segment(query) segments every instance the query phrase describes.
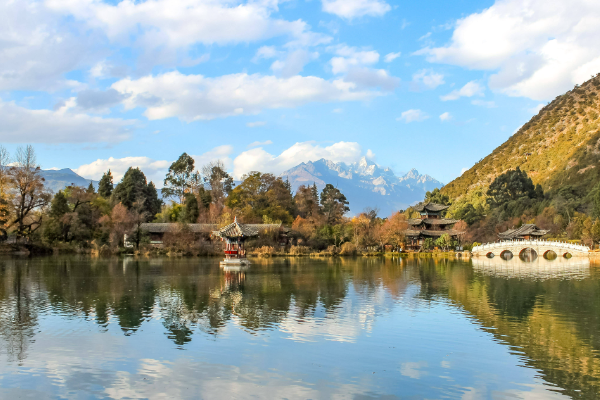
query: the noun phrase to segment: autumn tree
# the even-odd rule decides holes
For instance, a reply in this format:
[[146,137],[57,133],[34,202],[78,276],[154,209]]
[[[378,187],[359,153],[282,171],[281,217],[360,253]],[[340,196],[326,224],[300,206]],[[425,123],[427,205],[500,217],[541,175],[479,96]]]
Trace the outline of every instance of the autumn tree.
[[405,240],[405,235],[408,225],[406,217],[404,213],[396,212],[391,215],[380,227],[381,235],[386,243],[391,245],[396,248],[401,247]]
[[233,189],[234,185],[233,179],[226,171],[223,162],[219,160],[220,161],[215,161],[203,166],[202,171],[203,179],[210,191],[211,199],[219,211],[222,209],[225,199]]
[[303,218],[313,217],[321,213],[321,208],[320,208],[318,192],[317,193],[316,185],[310,186],[300,185],[297,190],[294,197],[294,200],[299,217],[300,216]]
[[8,170],[8,177],[11,183],[13,193],[10,205],[12,209],[12,219],[7,226],[12,227],[16,227],[16,232],[17,238],[28,236],[40,227],[43,218],[42,209],[48,205],[51,199],[51,195],[44,185],[44,178],[40,175],[41,169],[37,162],[34,149],[31,145],[17,148],[14,164]]

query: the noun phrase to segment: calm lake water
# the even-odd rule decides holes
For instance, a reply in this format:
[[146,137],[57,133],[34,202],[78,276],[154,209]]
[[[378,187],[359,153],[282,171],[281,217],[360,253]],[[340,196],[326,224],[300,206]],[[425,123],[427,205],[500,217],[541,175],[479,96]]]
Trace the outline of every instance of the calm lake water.
[[422,398],[505,399],[600,398],[600,268],[578,259],[537,260],[533,263],[496,258],[466,262],[442,260],[345,259],[326,260],[300,259],[257,260],[245,273],[220,270],[217,259],[99,259],[80,257],[23,259],[0,259],[0,399],[178,398],[264,398],[315,399]]

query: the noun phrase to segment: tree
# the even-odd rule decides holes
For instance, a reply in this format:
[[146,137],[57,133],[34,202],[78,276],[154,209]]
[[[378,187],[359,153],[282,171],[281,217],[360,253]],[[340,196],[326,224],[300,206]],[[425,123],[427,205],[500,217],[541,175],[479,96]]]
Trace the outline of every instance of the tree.
[[8,191],[10,184],[9,169],[10,169],[9,165],[11,161],[9,152],[4,146],[0,145],[0,241],[6,240],[8,236],[6,230],[8,226],[10,218],[9,195],[9,191]]
[[303,218],[315,216],[321,212],[319,202],[319,198],[314,186],[308,186],[302,185],[298,187],[298,188],[294,197],[294,200],[298,214]]
[[52,200],[49,213],[49,219],[43,230],[43,235],[48,241],[53,242],[57,240],[66,240],[67,233],[63,219],[66,214],[70,212],[69,204],[66,197],[62,191],[58,191]]
[[16,226],[16,232],[17,238],[26,237],[38,229],[41,224],[43,215],[40,211],[47,206],[51,199],[51,195],[44,185],[44,179],[40,173],[41,169],[36,160],[35,150],[29,145],[25,147],[18,147],[16,155],[15,162],[8,171],[8,175],[11,182],[14,193],[12,197],[12,220],[8,225],[9,227]]
[[105,172],[99,182],[98,194],[104,198],[110,198],[112,194],[113,190],[113,177],[111,173],[110,168],[106,173]]
[[350,210],[348,206],[349,203],[344,195],[335,187],[331,184],[327,184],[321,193],[320,199],[324,214],[327,218],[327,224],[333,224],[342,218],[344,214]]
[[380,228],[380,234],[382,237],[383,241],[397,248],[403,244],[405,240],[405,233],[408,228],[408,225],[406,217],[403,213],[396,212],[383,223]]
[[94,194],[96,193],[95,188],[92,181],[91,180],[89,186],[88,184],[87,193],[90,194]]
[[142,171],[138,168],[130,167],[119,184],[115,187],[113,192],[112,197],[114,203],[120,203],[129,210],[133,210],[134,203],[138,203],[140,212],[144,212],[148,220],[151,220],[160,210],[162,203],[158,196],[155,186],[152,182],[147,183],[146,178]]
[[533,198],[543,197],[543,192],[540,185],[539,189],[534,185],[531,179],[527,176],[526,172],[522,171],[517,166],[516,170],[510,170],[498,176],[492,183],[487,192],[488,202],[492,207],[497,207],[511,201],[517,200],[524,197]]
[[435,242],[436,245],[440,247],[444,250],[447,250],[451,245],[452,240],[451,239],[450,235],[446,233],[445,233],[439,237]]
[[234,186],[233,179],[225,170],[224,164],[220,160],[218,161],[212,162],[206,165],[202,169],[202,173],[204,181],[209,187],[211,192],[211,196],[213,203],[217,205],[219,213],[223,206],[225,197],[229,195],[233,189]]
[[185,194],[191,192],[192,188],[199,179],[199,172],[194,173],[195,163],[193,158],[184,152],[176,161],[172,163],[164,180],[164,188],[161,190],[164,197],[177,197],[181,205],[187,200]]
[[294,208],[292,195],[282,179],[270,174],[263,174],[259,172],[251,172],[242,177],[242,183],[232,190],[227,199],[226,205],[233,210],[237,215],[242,216],[245,222],[260,221],[265,216],[273,220],[279,220],[288,223],[293,223],[292,215]]
[[442,193],[441,192],[439,188],[436,188],[432,191],[427,191],[426,194],[425,198],[425,202],[429,202],[434,203],[445,205],[450,205],[450,201],[449,196]]
[[196,223],[199,217],[199,211],[198,202],[196,198],[193,194],[187,194],[185,200],[185,213],[184,211],[185,218],[185,222],[190,223]]

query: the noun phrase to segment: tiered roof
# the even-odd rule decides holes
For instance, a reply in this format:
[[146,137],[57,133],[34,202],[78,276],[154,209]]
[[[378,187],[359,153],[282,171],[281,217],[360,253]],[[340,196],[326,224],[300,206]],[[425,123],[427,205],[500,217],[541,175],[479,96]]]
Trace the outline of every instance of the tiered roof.
[[[240,224],[237,222],[237,218],[235,218],[234,222],[218,230],[213,232],[213,235],[224,238],[250,237],[258,236],[259,230],[252,225],[244,224]],[[275,225],[278,227],[280,225]]]
[[442,226],[447,225],[454,224],[458,222],[459,221],[454,219],[436,218],[425,218],[421,219],[411,219],[407,220],[408,225],[413,226],[418,226],[422,224],[429,225],[440,225]]
[[503,240],[509,240],[522,238],[525,236],[535,236],[540,237],[547,234],[550,231],[540,229],[534,224],[525,224],[520,227],[515,229],[509,229],[506,231],[498,234],[499,238]]
[[447,234],[451,236],[455,236],[465,232],[450,229],[448,230],[406,230],[405,232],[406,236],[411,237],[425,236],[426,237],[439,237],[443,235],[443,234]]
[[412,207],[417,211],[420,212],[426,211],[433,212],[439,212],[448,209],[450,206],[434,203],[428,202],[430,203],[420,203]]

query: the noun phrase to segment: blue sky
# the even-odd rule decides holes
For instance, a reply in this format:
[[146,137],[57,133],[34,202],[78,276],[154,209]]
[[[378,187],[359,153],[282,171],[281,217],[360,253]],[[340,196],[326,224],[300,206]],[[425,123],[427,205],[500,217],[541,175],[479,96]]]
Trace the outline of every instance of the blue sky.
[[85,177],[97,179],[110,167],[119,178],[129,165],[139,166],[158,184],[171,162],[184,151],[194,156],[199,164],[220,158],[237,177],[252,170],[278,173],[300,162],[324,158],[351,163],[364,156],[399,173],[415,168],[447,183],[502,143],[547,102],[600,71],[600,2],[587,0],[560,1],[556,0],[448,1],[407,2],[379,0],[182,0],[112,1],[90,0],[0,0],[0,139],[12,151],[21,144],[35,145],[42,168],[72,168]]

